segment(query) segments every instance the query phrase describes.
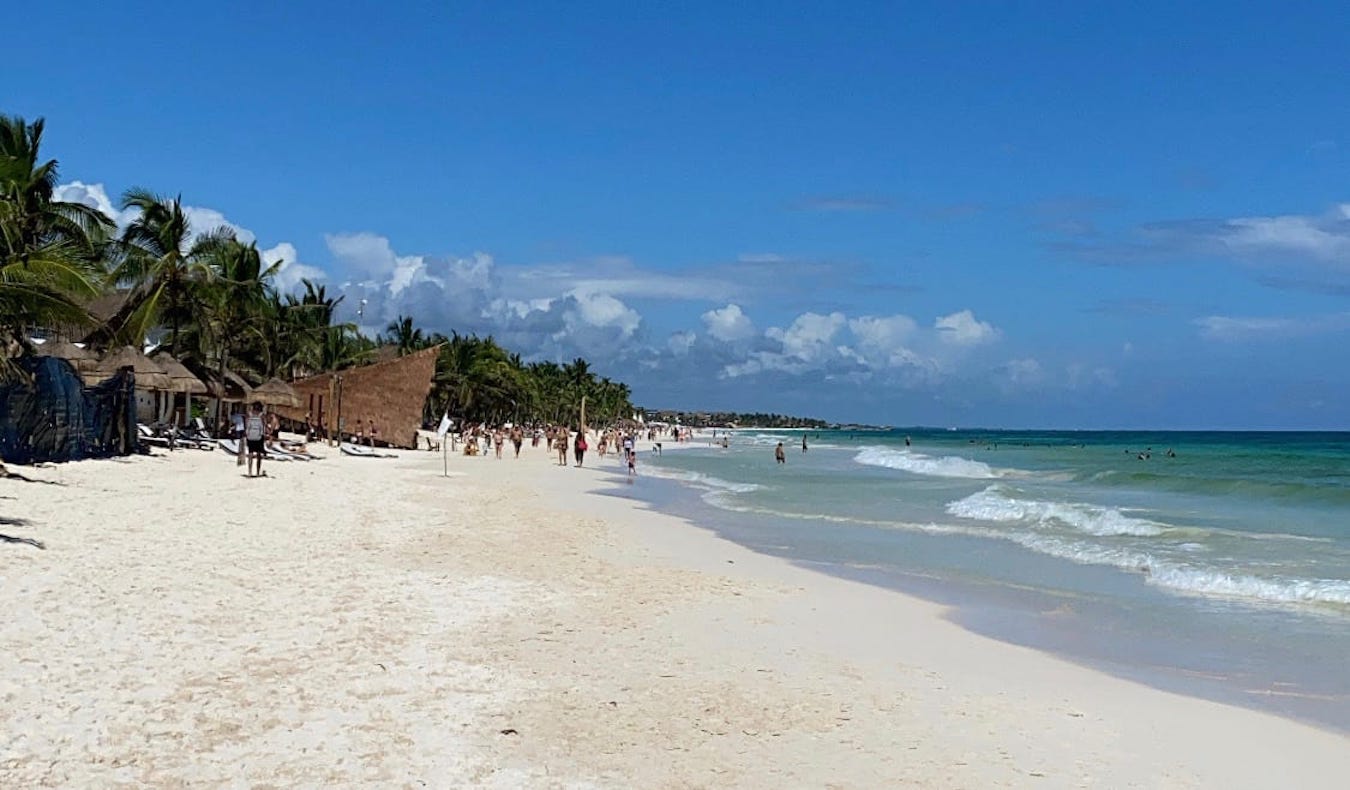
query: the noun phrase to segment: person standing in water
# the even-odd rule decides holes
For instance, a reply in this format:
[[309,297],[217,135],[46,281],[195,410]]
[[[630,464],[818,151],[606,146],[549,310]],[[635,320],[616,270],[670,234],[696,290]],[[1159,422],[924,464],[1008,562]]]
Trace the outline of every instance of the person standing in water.
[[779,442],[776,447],[775,452],[775,456],[777,464],[785,464],[785,453],[783,443]]
[[807,436],[804,432],[802,439],[802,451],[803,453],[807,452],[808,448],[807,441]]

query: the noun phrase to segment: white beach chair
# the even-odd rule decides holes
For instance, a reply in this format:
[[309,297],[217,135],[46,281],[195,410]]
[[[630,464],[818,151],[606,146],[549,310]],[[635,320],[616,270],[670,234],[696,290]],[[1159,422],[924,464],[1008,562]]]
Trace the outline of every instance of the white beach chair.
[[138,440],[144,443],[157,446],[168,447],[171,441],[168,438],[156,435],[150,427],[144,424],[137,423]]
[[375,458],[395,458],[398,456],[394,454],[377,453],[374,449],[353,444],[347,443],[341,443],[340,448],[341,452],[346,455],[358,457]]
[[304,461],[309,461],[311,458],[298,453],[294,453],[287,451],[283,448],[274,444],[265,447],[265,458],[287,461],[297,460]]

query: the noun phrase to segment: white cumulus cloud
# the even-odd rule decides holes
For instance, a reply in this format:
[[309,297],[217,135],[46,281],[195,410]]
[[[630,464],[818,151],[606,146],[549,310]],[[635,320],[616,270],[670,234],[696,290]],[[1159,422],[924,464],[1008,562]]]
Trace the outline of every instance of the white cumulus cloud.
[[615,297],[605,294],[584,293],[586,294],[573,294],[574,306],[567,314],[569,327],[575,330],[582,325],[600,328],[617,328],[624,339],[631,337],[637,330],[641,321],[640,315],[634,310]]
[[723,308],[711,310],[703,313],[701,317],[709,335],[717,339],[728,342],[734,342],[747,339],[756,334],[753,324],[737,304],[732,303]]
[[58,201],[82,204],[98,210],[113,220],[119,229],[123,228],[135,218],[136,211],[119,211],[109,197],[102,183],[87,184],[78,180],[57,186],[53,191],[53,199]]
[[259,252],[265,266],[281,263],[275,274],[273,282],[281,292],[291,292],[298,288],[302,279],[316,281],[325,278],[325,272],[317,267],[308,265],[299,261],[299,254],[294,246],[286,241]]
[[938,331],[939,340],[957,346],[973,346],[996,341],[1000,334],[999,330],[987,322],[978,321],[971,310],[967,309],[949,315],[937,318],[933,327]]

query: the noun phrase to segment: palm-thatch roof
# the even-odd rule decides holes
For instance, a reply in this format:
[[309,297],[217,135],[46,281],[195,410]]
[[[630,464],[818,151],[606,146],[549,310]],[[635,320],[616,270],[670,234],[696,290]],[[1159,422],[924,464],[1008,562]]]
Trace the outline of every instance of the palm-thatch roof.
[[278,379],[274,378],[252,390],[251,399],[270,405],[293,407],[298,406],[299,400],[295,390],[289,385]]
[[172,391],[177,392],[185,392],[195,395],[203,395],[208,393],[207,386],[190,370],[171,355],[165,352],[158,352],[151,355],[151,359],[163,367],[172,381]]
[[65,341],[57,340],[48,340],[37,347],[36,355],[55,357],[67,360],[78,372],[82,374],[92,369],[98,361],[98,355],[92,351]]
[[163,367],[128,345],[109,352],[84,377],[91,384],[107,379],[116,374],[122,367],[131,367],[135,375],[137,388],[155,390],[171,390],[173,382]]
[[210,397],[232,402],[246,401],[253,388],[244,378],[227,368],[224,372],[224,383],[220,381],[218,366],[205,363],[190,356],[184,356],[180,362],[203,382]]

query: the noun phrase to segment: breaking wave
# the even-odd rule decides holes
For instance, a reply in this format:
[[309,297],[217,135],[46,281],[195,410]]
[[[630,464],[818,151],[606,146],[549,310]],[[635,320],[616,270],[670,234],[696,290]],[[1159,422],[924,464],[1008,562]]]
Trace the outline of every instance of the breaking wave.
[[869,447],[861,449],[853,460],[859,464],[889,468],[927,476],[972,479],[991,479],[1005,476],[1002,472],[996,470],[985,463],[957,456],[933,457],[905,450],[899,450],[880,447]]
[[999,522],[1028,522],[1044,525],[1063,525],[1080,532],[1099,537],[1116,536],[1150,537],[1162,534],[1167,526],[1148,520],[1127,516],[1117,509],[1081,503],[1031,500],[1014,498],[1004,486],[994,485],[982,491],[947,505],[946,510],[950,515],[977,520]]

